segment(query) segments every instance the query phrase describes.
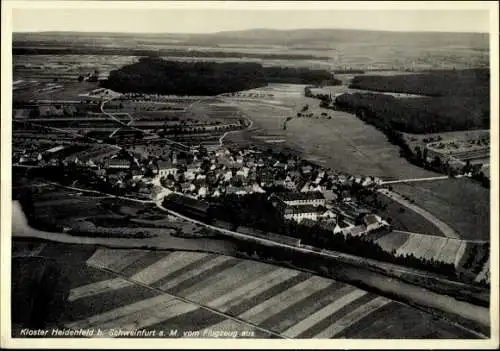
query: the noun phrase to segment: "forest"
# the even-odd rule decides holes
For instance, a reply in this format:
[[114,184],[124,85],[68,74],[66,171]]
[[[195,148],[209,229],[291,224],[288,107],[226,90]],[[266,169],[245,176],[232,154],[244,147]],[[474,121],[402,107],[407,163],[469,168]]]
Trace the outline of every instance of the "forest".
[[351,82],[350,88],[383,92],[403,93],[438,97],[443,96],[475,96],[479,97],[483,95],[489,96],[490,74],[488,69],[466,69],[464,70],[438,70],[413,74],[407,74],[387,76],[373,75],[355,76]]
[[335,106],[339,109],[355,113],[358,117],[382,130],[388,128],[402,132],[417,134],[477,129],[488,129],[490,124],[489,95],[481,97],[465,96],[452,96],[409,98],[397,98],[389,95],[370,93],[356,93],[352,94],[342,94],[335,99]]
[[387,92],[420,95],[420,97],[403,97],[397,98],[389,95],[372,93],[362,94],[344,94],[336,98],[335,104],[337,108],[356,113],[360,118],[382,130],[387,129],[410,133],[431,133],[478,129],[488,129],[490,124],[490,74],[488,69],[468,69],[466,70],[439,70],[414,74],[408,74],[388,76],[376,76],[370,75],[354,77],[349,87],[377,92]]
[[242,62],[235,63],[231,62],[218,63],[214,62],[182,62],[165,60],[153,57],[143,57],[136,63],[131,64],[110,72],[109,78],[101,83],[103,87],[122,92],[136,92],[169,95],[189,95],[212,96],[224,93],[251,89],[267,85],[269,83],[325,84],[334,84],[338,82],[330,72],[321,70],[311,70],[300,68],[264,67],[258,63]]

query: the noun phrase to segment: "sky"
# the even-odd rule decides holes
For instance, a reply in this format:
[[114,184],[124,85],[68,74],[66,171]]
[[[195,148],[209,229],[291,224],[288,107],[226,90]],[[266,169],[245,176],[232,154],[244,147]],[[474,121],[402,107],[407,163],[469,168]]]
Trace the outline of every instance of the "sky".
[[70,8],[43,9],[17,8],[12,11],[12,24],[14,32],[48,31],[119,32],[140,33],[205,33],[251,29],[257,28],[276,29],[330,28],[370,30],[401,31],[489,32],[489,14],[487,10],[322,10],[284,10],[198,9],[130,9],[116,8],[110,9]]

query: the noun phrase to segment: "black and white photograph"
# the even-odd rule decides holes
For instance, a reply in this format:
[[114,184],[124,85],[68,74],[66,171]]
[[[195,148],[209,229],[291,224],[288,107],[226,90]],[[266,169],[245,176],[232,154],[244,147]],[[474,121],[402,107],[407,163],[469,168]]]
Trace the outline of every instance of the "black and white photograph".
[[267,347],[277,347],[279,342],[317,342],[316,348],[348,348],[350,342],[372,347],[413,340],[412,347],[449,348],[470,341],[472,345],[498,348],[498,2],[450,2],[444,4],[389,2],[249,2],[31,1],[4,1],[2,5],[2,307],[2,346],[21,344],[31,347],[54,341],[69,347],[99,346],[122,341],[141,347],[169,347],[198,340],[198,346],[251,344],[264,338]]

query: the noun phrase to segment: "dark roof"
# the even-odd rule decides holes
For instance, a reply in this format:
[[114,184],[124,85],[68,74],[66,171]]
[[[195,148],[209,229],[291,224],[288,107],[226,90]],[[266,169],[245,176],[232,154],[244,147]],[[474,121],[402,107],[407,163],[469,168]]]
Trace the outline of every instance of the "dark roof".
[[363,234],[366,230],[366,227],[361,225],[358,225],[348,230],[348,231],[351,235],[356,236]]
[[290,192],[276,193],[275,196],[281,200],[284,201],[307,200],[312,200],[325,199],[324,195],[320,192],[316,191],[312,192]]
[[169,160],[161,160],[157,162],[158,166],[159,169],[176,168],[176,166]]
[[206,212],[208,209],[210,205],[206,202],[198,200],[188,197],[180,195],[174,193],[170,193],[169,195],[165,197],[166,202],[191,208],[201,211]]
[[371,215],[366,215],[364,218],[364,222],[367,226],[371,224],[378,224],[378,220],[376,216],[373,214],[369,214]]
[[317,207],[310,205],[300,205],[296,206],[287,206],[284,210],[284,214],[292,214],[311,213],[319,213],[319,211]]
[[116,158],[109,160],[108,165],[109,166],[130,166],[130,160],[121,159],[117,158]]
[[318,222],[314,221],[315,220],[307,219],[308,218],[304,219],[300,222],[300,224],[311,228],[316,226],[317,224],[318,226]]

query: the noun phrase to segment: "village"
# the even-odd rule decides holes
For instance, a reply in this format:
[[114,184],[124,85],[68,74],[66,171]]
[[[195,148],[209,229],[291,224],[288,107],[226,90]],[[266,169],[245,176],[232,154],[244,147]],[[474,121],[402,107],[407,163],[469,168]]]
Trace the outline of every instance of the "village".
[[158,200],[176,194],[175,201],[190,212],[190,207],[206,212],[210,204],[225,196],[235,196],[243,198],[251,194],[266,194],[267,201],[271,203],[284,221],[297,223],[308,226],[318,225],[333,232],[351,236],[362,236],[374,231],[388,229],[391,224],[360,204],[351,196],[353,188],[374,192],[381,182],[380,178],[355,176],[324,168],[303,160],[296,156],[253,147],[222,147],[209,151],[202,144],[187,151],[168,145],[163,146],[160,153],[144,155],[128,150],[99,145],[92,147],[98,151],[86,150],[75,153],[71,151],[76,146],[60,146],[51,148],[41,153],[31,153],[32,156],[20,155],[15,162],[40,166],[80,167],[90,172],[116,192],[122,194],[136,193],[142,197]]

